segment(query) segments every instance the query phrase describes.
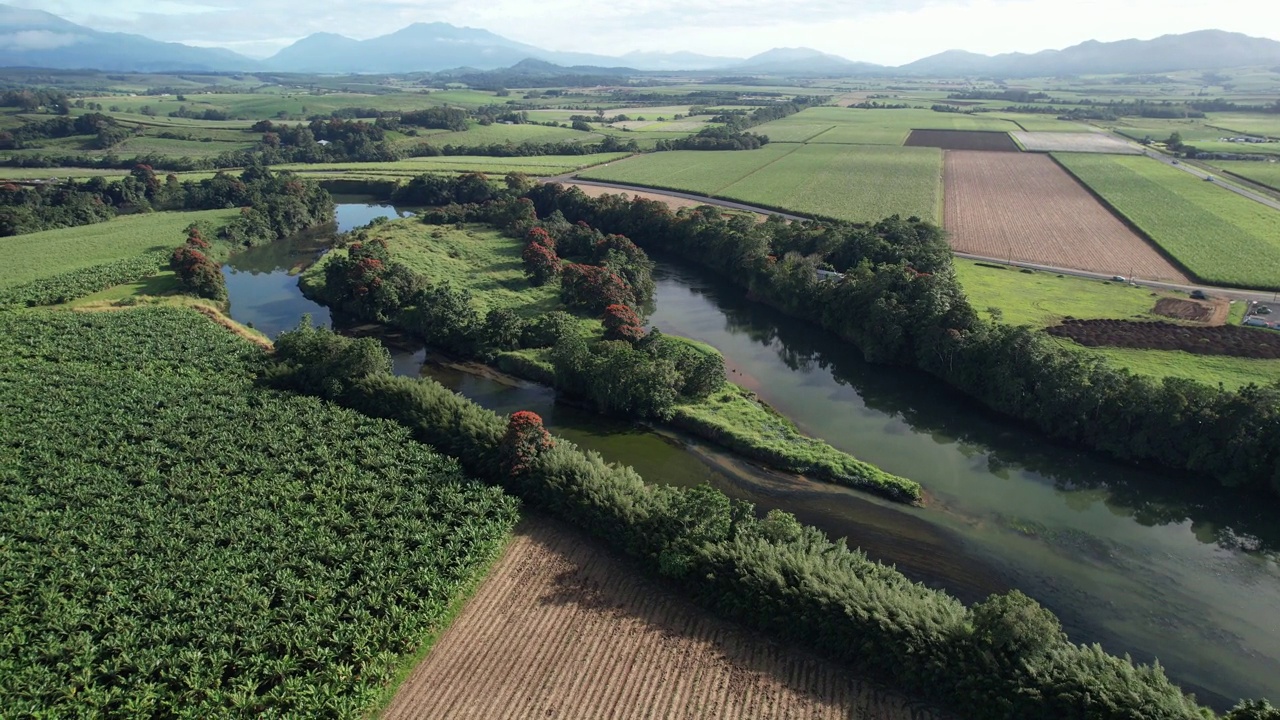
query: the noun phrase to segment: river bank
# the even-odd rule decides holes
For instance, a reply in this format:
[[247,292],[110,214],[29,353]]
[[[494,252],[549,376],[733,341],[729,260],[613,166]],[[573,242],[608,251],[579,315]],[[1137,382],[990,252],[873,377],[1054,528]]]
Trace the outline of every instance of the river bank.
[[[1045,442],[1040,436],[985,412],[921,374],[865,364],[851,348],[741,297],[734,289],[688,267],[657,258],[654,325],[714,345],[724,354],[732,377],[808,432],[894,473],[922,480],[932,495],[929,508],[909,508],[838,487],[766,472],[695,441],[682,445],[631,424],[615,423],[555,402],[553,391],[528,383],[509,385],[431,365],[421,347],[394,352],[397,372],[416,375],[420,371],[497,413],[528,409],[541,414],[551,431],[612,461],[634,466],[649,482],[690,485],[707,482],[762,509],[781,508],[895,566],[911,578],[971,602],[1012,587],[1020,588],[1057,613],[1074,642],[1099,642],[1111,653],[1129,652],[1143,662],[1158,657],[1172,677],[1210,704],[1223,709],[1241,696],[1280,696],[1280,630],[1273,622],[1280,610],[1280,570],[1274,521],[1217,498],[1185,493],[1163,475],[1126,467]],[[327,322],[327,311],[302,298],[287,270],[296,263],[282,257],[273,271],[249,257],[231,260],[243,284],[232,290],[231,315],[273,335],[272,322],[288,330],[305,311]],[[371,212],[397,213],[361,205],[339,209],[340,220],[363,225]]]

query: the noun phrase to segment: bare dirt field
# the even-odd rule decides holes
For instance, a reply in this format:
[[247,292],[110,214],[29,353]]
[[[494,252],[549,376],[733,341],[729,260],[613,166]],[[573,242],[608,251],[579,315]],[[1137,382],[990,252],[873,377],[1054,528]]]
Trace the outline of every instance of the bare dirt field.
[[1188,282],[1186,276],[1116,217],[1046,155],[957,151],[944,153],[944,223],[954,250],[995,258],[1150,279]]
[[1120,154],[1141,154],[1141,150],[1133,144],[1122,141],[1111,136],[1095,132],[1035,132],[1015,131],[1011,133],[1026,151],[1039,152],[1082,152]]
[[1155,314],[1182,320],[1210,325],[1223,325],[1230,314],[1230,305],[1225,299],[1217,298],[1210,301],[1202,301],[1167,297],[1158,299],[1152,312]]
[[1082,345],[1094,347],[1116,347],[1163,350],[1179,350],[1195,354],[1267,359],[1280,359],[1280,332],[1232,325],[1224,325],[1211,327],[1178,325],[1164,322],[1138,322],[1122,320],[1093,319],[1089,320],[1066,320],[1060,325],[1049,328],[1045,331],[1052,335],[1071,339]]
[[388,718],[872,718],[921,720],[943,716],[856,678],[840,666],[786,648],[714,617],[637,573],[627,562],[614,558],[580,533],[548,520],[534,517],[522,521],[510,546],[476,594],[425,659],[407,679],[382,717]]
[[1021,152],[1007,132],[939,130],[912,130],[904,145],[914,147],[934,147],[946,150],[986,151]]

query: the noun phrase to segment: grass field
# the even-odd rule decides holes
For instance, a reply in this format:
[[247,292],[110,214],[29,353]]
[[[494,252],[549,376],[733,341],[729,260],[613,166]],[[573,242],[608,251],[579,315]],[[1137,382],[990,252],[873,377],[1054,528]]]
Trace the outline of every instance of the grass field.
[[424,139],[429,143],[438,147],[449,145],[469,146],[508,143],[535,142],[539,143],[556,142],[599,142],[604,136],[600,134],[584,132],[566,128],[529,124],[510,125],[493,124],[488,126],[474,125],[464,132],[452,132],[433,134]]
[[0,238],[0,289],[30,281],[119,259],[135,257],[151,251],[175,248],[185,240],[184,229],[193,222],[209,222],[218,227],[238,214],[238,209],[191,212],[163,212],[119,217],[107,222],[16,236]]
[[[955,260],[956,274],[973,307],[983,314],[990,308],[999,308],[1003,323],[1041,328],[1057,324],[1067,316],[1081,319],[1170,320],[1150,312],[1160,297],[1186,297],[1180,294],[1163,292],[1155,293],[1145,288],[1041,272],[1027,273],[983,267],[971,261]],[[1234,389],[1251,382],[1262,384],[1280,379],[1280,361],[1193,354],[1179,351],[1143,350],[1120,348],[1086,348],[1068,340],[1058,340],[1060,344],[1083,353],[1105,358],[1118,367],[1124,367],[1135,373],[1157,378],[1180,377]],[[1244,303],[1235,303],[1227,322],[1235,324],[1241,321]]]
[[1217,161],[1211,161],[1213,165],[1225,171],[1280,191],[1280,162]]
[[299,172],[387,174],[406,176],[412,176],[426,172],[482,172],[495,175],[510,172],[523,172],[527,174],[555,175],[586,167],[612,162],[627,157],[629,153],[598,153],[582,155],[516,157],[508,158],[484,156],[443,156],[414,158],[388,163],[347,163],[282,165],[277,168]]
[[247,150],[255,147],[256,143],[252,141],[250,135],[242,135],[240,142],[229,142],[223,141],[205,142],[141,136],[128,139],[112,148],[110,152],[123,157],[153,154],[174,157],[213,157],[225,152]]
[[1280,213],[1150,158],[1076,154],[1054,154],[1059,161],[1198,278],[1209,283],[1256,288],[1280,288]]
[[825,144],[851,144],[902,145],[911,129],[1010,131],[1020,129],[1010,121],[978,115],[943,113],[919,109],[891,110],[868,110],[832,107],[816,107],[806,109],[793,115],[753,128],[752,132],[769,136],[773,142],[803,142]]
[[940,214],[941,190],[941,152],[932,148],[919,148],[772,143],[759,150],[718,153],[683,151],[638,156],[623,162],[591,169],[581,175],[585,178],[688,191],[804,214],[811,214],[853,221],[876,220],[893,214],[914,215],[937,222]]

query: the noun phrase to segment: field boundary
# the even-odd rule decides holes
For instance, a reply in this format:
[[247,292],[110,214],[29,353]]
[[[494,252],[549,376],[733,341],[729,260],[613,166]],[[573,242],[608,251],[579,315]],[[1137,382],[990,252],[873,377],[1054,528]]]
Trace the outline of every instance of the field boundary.
[[740,204],[744,206],[757,208],[767,214],[779,213],[785,215],[793,216],[805,221],[818,220],[833,222],[849,223],[850,221],[813,213],[800,213],[796,211],[758,202],[744,202],[737,199],[717,194],[696,193],[683,189],[654,184],[622,183],[584,178],[574,176],[565,180],[565,182],[578,182],[594,184],[603,187],[615,187],[623,192],[627,189],[640,190],[654,190],[669,193],[677,193],[694,197]]
[[[498,552],[485,562],[458,592],[438,624],[421,642],[420,646],[413,654],[402,659],[396,669],[393,679],[387,683],[377,697],[368,707],[363,717],[370,720],[382,717],[390,707],[401,688],[420,664],[425,660],[443,636],[454,624],[457,619],[492,574],[494,569],[512,550],[516,534],[516,525],[506,535]],[[524,512],[518,524],[524,520]]]
[[1203,284],[1210,284],[1187,267],[1156,242],[1152,236],[1086,183],[1050,152],[1042,153],[1047,156],[1076,183],[1080,186],[1103,207],[1151,247],[1174,267],[1196,283]]
[[1276,186],[1245,176],[1233,171],[1214,166],[1216,170],[1237,180],[1264,188],[1273,192],[1280,193],[1280,186]]

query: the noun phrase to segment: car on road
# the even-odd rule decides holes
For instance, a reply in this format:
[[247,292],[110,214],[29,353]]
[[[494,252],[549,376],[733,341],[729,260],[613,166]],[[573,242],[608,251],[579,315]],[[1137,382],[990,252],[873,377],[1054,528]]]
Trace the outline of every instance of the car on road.
[[1124,283],[1128,281],[1124,276],[1116,275],[1111,278],[1112,281]]
[[1255,306],[1254,312],[1257,314],[1261,314],[1265,315],[1267,314],[1271,314],[1272,310],[1269,306],[1261,305]]
[[1174,165],[1178,165],[1179,163],[1179,161],[1175,159],[1176,160],[1172,160],[1172,164]]
[[1202,290],[1193,290],[1190,294],[1190,298],[1199,300],[1203,300],[1208,299],[1206,294]]

